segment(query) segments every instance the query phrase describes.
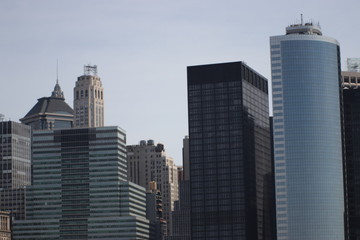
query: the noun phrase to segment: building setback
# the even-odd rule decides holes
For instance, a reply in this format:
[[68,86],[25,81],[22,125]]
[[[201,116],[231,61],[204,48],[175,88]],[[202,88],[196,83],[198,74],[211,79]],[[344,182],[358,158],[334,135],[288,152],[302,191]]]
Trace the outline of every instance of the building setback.
[[31,127],[22,124],[10,121],[0,122],[0,211],[9,211],[13,219],[24,219],[25,215],[25,201],[24,188],[31,184]]
[[286,27],[286,35],[274,36],[270,38],[273,96],[273,127],[277,218],[277,240],[289,239],[294,240],[300,239],[317,240],[344,239],[344,203],[340,103],[340,55],[339,44],[335,39],[323,36],[320,27],[311,23],[301,23]]
[[189,134],[190,184],[191,208],[191,239],[271,239],[271,209],[273,205],[271,201],[272,184],[269,119],[268,108],[268,83],[266,79],[242,62],[232,62],[188,67],[188,100]]
[[14,239],[98,239],[104,240],[127,239],[148,239],[149,229],[148,222],[146,218],[145,189],[135,184],[127,182],[126,145],[126,136],[123,130],[117,127],[102,127],[98,128],[84,128],[47,131],[34,131],[33,136],[33,180],[32,185],[26,189],[26,220],[14,222]]
[[99,76],[97,76],[97,67],[95,64],[94,66],[86,65],[84,68],[84,75],[78,77],[76,84],[74,88],[74,123],[75,127],[100,127],[104,126],[104,92],[101,80]]
[[174,201],[178,200],[178,181],[177,168],[172,158],[166,155],[165,149],[163,144],[154,145],[154,140],[147,140],[149,141],[142,140],[139,145],[131,145],[127,146],[128,172],[128,180],[148,189],[149,182],[156,182],[157,188],[161,193],[163,202],[163,216],[167,223],[168,229],[168,235],[172,235],[171,228],[171,213],[174,209]]

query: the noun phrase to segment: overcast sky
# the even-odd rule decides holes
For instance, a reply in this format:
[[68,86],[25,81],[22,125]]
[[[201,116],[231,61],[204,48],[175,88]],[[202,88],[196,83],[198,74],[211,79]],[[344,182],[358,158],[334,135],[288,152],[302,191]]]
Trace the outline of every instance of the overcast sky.
[[285,34],[285,26],[299,22],[301,12],[305,21],[320,22],[324,35],[333,37],[340,42],[343,70],[348,57],[360,57],[359,0],[325,0],[309,1],[275,0],[251,1],[231,0],[227,1],[197,0],[166,1],[130,0],[0,0],[0,64],[1,74],[0,112],[8,119],[19,121],[36,103],[38,98],[50,96],[56,81],[56,61],[59,60],[59,81],[67,102],[72,108],[73,102],[73,88],[78,76],[83,75],[83,65],[88,64],[96,65],[104,87],[105,109],[105,125],[119,125],[127,131],[127,144],[136,144],[143,139],[153,139],[164,144],[167,154],[175,158],[176,163],[181,164],[182,139],[188,132],[187,115],[186,66],[235,61],[243,61],[270,80],[269,36]]

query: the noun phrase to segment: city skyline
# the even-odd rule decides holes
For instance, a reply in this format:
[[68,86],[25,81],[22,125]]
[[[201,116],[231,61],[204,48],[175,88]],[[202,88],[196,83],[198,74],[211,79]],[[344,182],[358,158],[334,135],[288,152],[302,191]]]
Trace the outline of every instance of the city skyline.
[[[5,1],[0,3],[0,26],[4,33],[0,41],[2,48],[1,65],[3,82],[7,81],[0,96],[0,102],[11,102],[11,104],[2,104],[0,111],[7,120],[19,121],[41,97],[47,97],[56,82],[56,60],[59,59],[59,83],[64,93],[66,101],[71,107],[73,100],[73,89],[76,78],[82,74],[83,66],[87,64],[96,64],[104,86],[105,102],[105,126],[118,125],[127,131],[127,144],[136,144],[139,139],[156,139],[167,146],[166,152],[176,160],[177,165],[181,165],[181,149],[183,136],[187,135],[186,66],[221,62],[244,61],[270,80],[269,36],[283,33],[283,27],[300,21],[300,13],[304,14],[304,21],[312,20],[321,24],[325,35],[334,37],[340,42],[342,70],[346,68],[346,57],[356,57],[360,51],[358,39],[352,30],[356,27],[357,10],[360,6],[360,2],[352,0],[345,1],[340,4],[336,1],[320,1],[310,4],[303,3],[296,7],[289,1],[243,3],[235,1],[220,2],[206,1],[169,3],[165,1],[152,2],[142,1],[137,2],[129,1],[61,1],[61,2],[37,0],[31,2],[18,0],[9,2]],[[126,105],[121,112],[117,110],[120,104]],[[283,15],[274,15],[275,10]],[[13,98],[14,92],[18,98]]]

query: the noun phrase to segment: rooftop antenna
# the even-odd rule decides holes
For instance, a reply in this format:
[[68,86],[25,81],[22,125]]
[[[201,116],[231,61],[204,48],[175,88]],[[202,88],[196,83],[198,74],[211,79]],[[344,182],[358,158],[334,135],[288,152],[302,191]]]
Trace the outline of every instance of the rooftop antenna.
[[57,60],[56,73],[56,82],[58,85],[58,58]]
[[84,75],[92,75],[96,76],[97,74],[97,65],[85,65],[84,68]]
[[301,14],[301,25],[303,25],[303,14]]

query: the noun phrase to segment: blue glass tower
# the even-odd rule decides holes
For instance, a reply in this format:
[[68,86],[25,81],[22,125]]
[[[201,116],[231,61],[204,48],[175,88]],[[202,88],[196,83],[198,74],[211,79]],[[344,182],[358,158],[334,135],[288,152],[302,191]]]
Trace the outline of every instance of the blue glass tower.
[[334,39],[323,36],[320,27],[309,23],[302,23],[286,27],[286,35],[270,37],[273,92],[273,116],[275,173],[277,225],[278,240],[288,239],[293,240],[301,239],[316,240],[344,239],[344,215],[342,151],[340,104],[340,62],[339,43]]

